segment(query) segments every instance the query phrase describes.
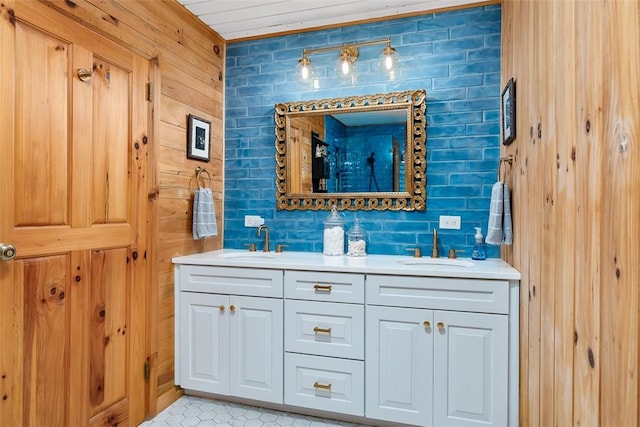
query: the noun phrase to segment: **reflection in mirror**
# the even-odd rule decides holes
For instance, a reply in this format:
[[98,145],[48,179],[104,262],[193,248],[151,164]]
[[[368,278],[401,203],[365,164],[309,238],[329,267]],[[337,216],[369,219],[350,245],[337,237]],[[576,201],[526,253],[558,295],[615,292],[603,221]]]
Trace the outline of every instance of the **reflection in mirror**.
[[407,142],[411,135],[407,135],[408,109],[397,108],[374,111],[364,111],[356,113],[337,112],[326,114],[321,112],[305,116],[291,116],[289,123],[291,148],[290,159],[296,155],[300,160],[300,179],[292,179],[290,183],[292,193],[308,193],[393,192],[404,191],[404,162]]
[[278,209],[328,209],[335,204],[341,209],[386,210],[425,210],[425,194],[426,92],[421,90],[339,99],[329,99],[276,105],[276,141]]

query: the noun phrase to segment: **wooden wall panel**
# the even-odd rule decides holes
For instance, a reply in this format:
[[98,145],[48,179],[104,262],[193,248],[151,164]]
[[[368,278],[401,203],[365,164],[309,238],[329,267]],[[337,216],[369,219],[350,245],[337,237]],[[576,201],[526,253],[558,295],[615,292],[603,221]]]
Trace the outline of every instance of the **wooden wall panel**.
[[512,188],[515,245],[503,248],[503,257],[521,271],[520,422],[522,426],[576,425],[629,426],[639,424],[640,315],[637,308],[640,302],[640,264],[635,259],[640,252],[640,152],[636,149],[640,130],[640,5],[629,1],[588,2],[578,1],[547,2],[507,0],[503,2],[503,85],[512,76],[516,81],[517,139],[501,153],[514,155],[515,159],[507,180]]
[[[152,261],[147,271],[151,288],[150,293],[153,302],[149,308],[148,321],[156,328],[150,332],[151,339],[147,344],[152,377],[149,382],[149,412],[153,414],[167,406],[179,396],[173,383],[173,315],[172,304],[173,292],[172,257],[214,249],[222,247],[223,213],[223,81],[225,41],[173,0],[148,1],[140,0],[47,0],[45,4],[61,12],[87,27],[109,38],[146,58],[151,62],[152,110],[150,140],[148,151],[148,212],[150,249],[147,255]],[[211,187],[214,193],[219,236],[201,241],[193,241],[190,224],[193,193],[196,187],[194,176],[196,166],[207,167],[212,177]],[[207,164],[186,159],[187,114],[195,114],[212,122],[211,162]]]
[[638,349],[640,273],[638,258],[640,253],[640,146],[640,4],[636,1],[609,1],[602,4],[602,17],[604,41],[602,63],[604,67],[603,82],[604,160],[601,178],[603,185],[602,211],[601,274],[601,398],[602,423],[606,425],[638,425],[639,349]]
[[[553,226],[545,231],[549,244],[547,253],[556,251],[561,254],[576,254],[575,240],[576,236],[575,218],[577,207],[576,192],[575,145],[577,125],[577,116],[573,101],[575,97],[575,86],[571,84],[556,84],[573,80],[575,72],[574,4],[570,2],[553,2],[554,7],[548,17],[553,22],[563,22],[564,32],[554,31],[553,24],[544,30],[552,34],[551,43],[545,48],[555,53],[552,79],[547,85],[546,99],[550,99],[553,113],[548,116],[549,128],[545,132],[553,143],[554,151],[548,153],[549,157],[555,155],[556,163],[550,163],[555,177],[554,192],[552,203],[554,207]],[[574,307],[574,292],[576,285],[574,275],[576,262],[574,256],[568,256],[555,263],[554,274],[548,277],[554,285],[553,320],[545,330],[553,331],[553,353],[552,365],[553,381],[553,393],[549,396],[553,403],[552,421],[558,425],[571,425],[573,418],[573,406],[564,403],[570,401],[573,391]],[[563,230],[562,238],[557,239],[557,230]]]

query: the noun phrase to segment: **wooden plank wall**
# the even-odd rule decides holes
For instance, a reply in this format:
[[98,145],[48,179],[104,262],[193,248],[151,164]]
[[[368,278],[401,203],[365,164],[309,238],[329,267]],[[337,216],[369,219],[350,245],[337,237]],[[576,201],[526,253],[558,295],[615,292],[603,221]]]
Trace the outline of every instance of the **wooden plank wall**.
[[[215,249],[222,247],[223,213],[223,82],[225,41],[173,0],[40,0],[52,8],[71,17],[85,26],[121,44],[148,59],[152,62],[151,80],[153,91],[153,116],[150,121],[153,125],[149,137],[149,180],[148,202],[151,215],[148,219],[151,253],[144,254],[154,260],[150,272],[152,302],[149,317],[152,336],[148,344],[151,375],[149,386],[149,406],[151,414],[163,409],[180,396],[174,384],[174,306],[172,257]],[[211,185],[214,194],[219,236],[201,241],[193,241],[191,223],[193,193],[196,188],[195,169],[198,165],[206,168],[211,176],[211,183],[206,179],[200,184]],[[211,144],[211,161],[207,163],[186,159],[187,121],[188,113],[212,121]]]
[[570,0],[553,2],[504,0],[503,5],[502,85],[512,76],[516,81],[517,140],[503,149],[502,156],[513,155],[515,160],[506,179],[512,189],[514,246],[503,247],[503,257],[521,271],[520,386],[520,424],[524,426],[579,425],[625,426],[640,425],[639,389],[640,344],[640,261],[640,146],[640,5],[637,1],[615,0],[604,2]]

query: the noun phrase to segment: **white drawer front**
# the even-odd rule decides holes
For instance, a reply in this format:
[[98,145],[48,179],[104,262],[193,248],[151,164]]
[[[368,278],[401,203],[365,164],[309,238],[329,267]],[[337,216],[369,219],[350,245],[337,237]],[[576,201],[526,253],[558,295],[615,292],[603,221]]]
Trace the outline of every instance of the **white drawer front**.
[[180,290],[185,291],[253,296],[278,297],[283,297],[283,270],[243,268],[185,265],[180,265],[179,270],[179,276]]
[[367,304],[376,305],[465,311],[476,312],[508,314],[509,310],[509,281],[495,280],[447,278],[374,275],[367,275],[366,283],[367,287]]
[[285,300],[285,351],[357,359],[364,359],[364,306],[360,305],[319,302],[292,300]]
[[360,416],[364,416],[364,362],[359,361],[286,353],[285,358],[285,404]]
[[353,303],[364,303],[364,274],[340,273],[314,272],[304,271],[285,271],[285,297],[290,298],[321,301]]

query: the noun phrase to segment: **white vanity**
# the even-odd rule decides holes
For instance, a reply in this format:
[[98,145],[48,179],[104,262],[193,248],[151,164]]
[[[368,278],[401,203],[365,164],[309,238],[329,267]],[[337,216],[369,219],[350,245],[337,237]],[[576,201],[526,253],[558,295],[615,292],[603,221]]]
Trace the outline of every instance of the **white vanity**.
[[519,273],[501,260],[472,261],[375,255],[359,258],[296,252],[274,253],[223,250],[175,258],[176,382],[187,391],[256,402],[287,410],[357,421],[368,425],[467,426],[518,426],[518,355]]

